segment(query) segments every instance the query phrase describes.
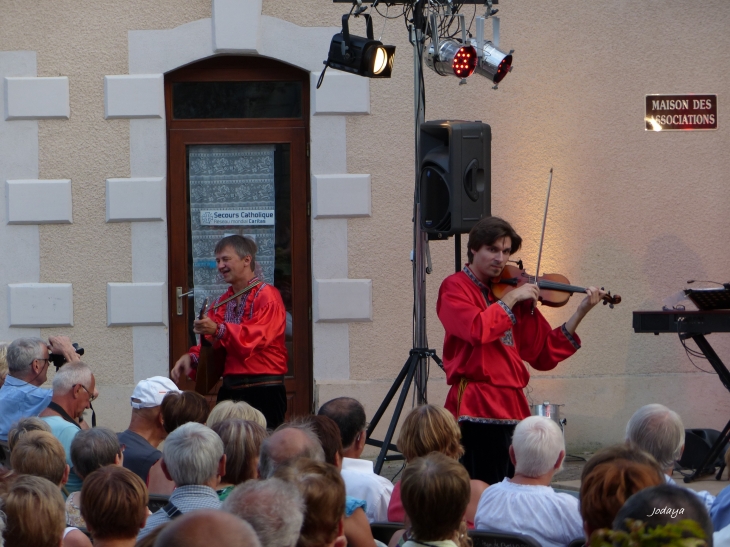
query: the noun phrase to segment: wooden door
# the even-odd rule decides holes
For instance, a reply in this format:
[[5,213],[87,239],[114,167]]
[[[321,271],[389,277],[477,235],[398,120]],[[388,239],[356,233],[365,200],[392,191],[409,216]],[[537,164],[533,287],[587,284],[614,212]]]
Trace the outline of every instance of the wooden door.
[[[264,280],[280,290],[287,312],[287,348],[289,352],[289,369],[285,380],[289,416],[310,413],[312,406],[311,292],[309,220],[308,119],[308,73],[267,59],[243,57],[220,57],[198,63],[166,75],[166,96],[168,135],[168,205],[170,336],[170,366],[194,343],[190,325],[204,297],[215,298],[227,289],[215,270],[213,247],[221,237],[235,233],[252,237],[258,244],[257,262]],[[266,224],[243,224],[241,220],[220,220],[231,211],[245,209],[267,218]],[[189,297],[178,296],[193,291]]]

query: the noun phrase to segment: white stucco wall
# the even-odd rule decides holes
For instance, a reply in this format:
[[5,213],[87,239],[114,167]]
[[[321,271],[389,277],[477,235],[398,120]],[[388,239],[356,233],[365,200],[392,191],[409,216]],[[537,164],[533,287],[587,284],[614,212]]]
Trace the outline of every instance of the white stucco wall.
[[[730,172],[727,123],[730,6],[721,0],[700,3],[687,13],[682,3],[506,2],[500,5],[503,46],[515,49],[515,68],[496,92],[476,75],[464,86],[426,71],[426,119],[481,119],[492,126],[492,211],[510,220],[525,239],[521,257],[534,268],[548,168],[556,169],[541,269],[563,273],[576,285],[600,284],[622,295],[623,303],[614,310],[597,308],[580,327],[584,349],[552,372],[532,374],[531,398],[565,404],[567,442],[579,448],[620,440],[626,420],[639,405],[661,401],[679,411],[688,427],[721,427],[730,408],[730,398],[716,377],[699,372],[688,362],[675,337],[632,334],[631,310],[659,308],[662,300],[692,278],[728,281],[726,173]],[[125,427],[134,380],[165,370],[169,361],[165,320],[167,268],[164,180],[166,173],[165,125],[160,83],[164,72],[216,53],[263,54],[311,70],[313,84],[345,6],[325,1],[194,0],[81,5],[72,1],[4,5],[0,26],[0,78],[22,78],[2,86],[4,114],[0,120],[0,252],[4,258],[0,274],[7,305],[0,307],[0,338],[65,333],[85,347],[102,392],[97,407],[102,424]],[[312,94],[311,145],[312,203],[312,267],[316,297],[330,294],[313,325],[314,369],[320,401],[345,392],[360,397],[372,413],[406,358],[411,344],[411,202],[413,193],[412,56],[402,21],[375,19],[376,34],[398,47],[393,79],[367,81],[330,70],[320,91]],[[645,93],[718,93],[718,131],[657,134],[643,131]],[[54,201],[48,215],[33,217],[14,207],[20,223],[8,224],[9,181],[29,181],[32,192],[52,180],[70,201]],[[62,310],[71,321],[10,327],[10,285],[29,284],[12,303],[48,302],[48,291],[66,305]],[[429,343],[439,351],[443,333],[434,311],[438,283],[453,270],[453,241],[431,244],[434,272],[428,279]],[[120,289],[144,300],[148,290],[161,295],[141,318],[107,307]],[[143,211],[134,205],[135,183],[157,181]],[[442,403],[446,390],[442,373],[432,366],[430,400]],[[577,304],[577,296],[566,307],[545,313],[554,325],[565,320]],[[716,334],[709,339],[723,358],[729,355],[730,337]],[[6,103],[6,86],[28,85],[32,92]],[[331,189],[334,180],[353,190],[339,197]],[[688,29],[701,29],[701,40]]]

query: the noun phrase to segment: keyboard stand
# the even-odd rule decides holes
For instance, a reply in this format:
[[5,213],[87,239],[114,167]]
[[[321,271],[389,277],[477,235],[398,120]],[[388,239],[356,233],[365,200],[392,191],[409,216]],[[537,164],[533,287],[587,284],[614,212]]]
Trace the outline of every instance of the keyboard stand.
[[[730,372],[711,346],[703,334],[679,334],[683,338],[692,338],[698,347],[702,352],[718,375],[726,389],[730,392]],[[689,483],[697,479],[706,468],[710,467],[714,470],[714,463],[724,448],[730,441],[730,419],[718,438],[713,444],[708,454],[699,467],[690,476],[684,477],[684,482]],[[719,480],[724,467],[721,468],[716,479]]]

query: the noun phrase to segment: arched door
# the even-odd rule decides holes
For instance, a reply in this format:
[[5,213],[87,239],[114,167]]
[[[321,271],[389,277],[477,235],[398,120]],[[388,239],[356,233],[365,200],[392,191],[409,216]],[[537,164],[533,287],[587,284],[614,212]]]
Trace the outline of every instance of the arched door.
[[166,74],[165,89],[168,138],[168,213],[171,365],[195,342],[191,330],[192,321],[204,298],[216,299],[228,286],[218,277],[213,250],[217,240],[226,235],[239,234],[252,237],[258,245],[257,261],[264,279],[280,291],[287,309],[287,347],[289,351],[289,369],[286,380],[289,416],[310,413],[312,405],[311,293],[309,218],[309,176],[308,153],[309,73],[276,61],[258,57],[213,57]]

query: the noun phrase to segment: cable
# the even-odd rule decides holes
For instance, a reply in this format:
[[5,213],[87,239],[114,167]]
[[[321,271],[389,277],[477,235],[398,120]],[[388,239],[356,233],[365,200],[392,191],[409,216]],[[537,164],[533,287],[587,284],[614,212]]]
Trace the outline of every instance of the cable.
[[680,334],[680,341],[682,345],[686,352],[688,358],[694,367],[702,372],[709,374],[718,374],[714,371],[705,370],[700,367],[696,364],[692,358],[692,356],[698,358],[707,360],[706,356],[700,352],[691,348],[687,346],[685,338],[684,340]]

